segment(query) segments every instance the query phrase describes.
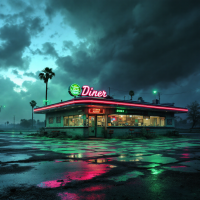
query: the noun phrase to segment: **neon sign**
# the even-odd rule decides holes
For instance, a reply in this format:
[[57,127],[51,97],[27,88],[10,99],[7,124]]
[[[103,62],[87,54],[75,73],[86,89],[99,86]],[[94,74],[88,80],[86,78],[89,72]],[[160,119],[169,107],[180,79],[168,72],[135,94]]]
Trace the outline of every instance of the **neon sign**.
[[71,96],[78,96],[81,92],[81,87],[77,84],[75,83],[69,86],[69,90],[68,91]]
[[116,112],[121,113],[125,113],[125,110],[117,109]]
[[91,87],[91,88],[87,85],[82,86],[82,93],[81,91],[81,87],[77,84],[73,83],[75,84],[73,84],[69,86],[69,90],[68,91],[71,96],[83,96],[98,97],[105,97],[103,98],[107,97],[107,95],[105,91],[104,90],[102,91],[93,90],[93,87]]
[[36,108],[35,107],[34,112],[46,110],[59,107],[75,104],[100,104],[109,105],[126,106],[142,108],[157,109],[181,112],[188,112],[188,109],[184,108],[169,107],[163,106],[159,106],[149,105],[130,103],[126,103],[118,101],[101,100],[97,99],[98,100],[83,99],[84,100],[80,99],[71,101],[69,101],[52,105],[47,106],[39,108]]
[[89,111],[89,113],[100,114],[102,114],[106,111],[104,109],[92,108],[90,108]]
[[93,90],[92,86],[91,89],[89,86],[85,85],[82,87],[82,91],[81,96],[85,96],[96,97],[107,97],[107,95],[105,91],[104,90],[102,91]]

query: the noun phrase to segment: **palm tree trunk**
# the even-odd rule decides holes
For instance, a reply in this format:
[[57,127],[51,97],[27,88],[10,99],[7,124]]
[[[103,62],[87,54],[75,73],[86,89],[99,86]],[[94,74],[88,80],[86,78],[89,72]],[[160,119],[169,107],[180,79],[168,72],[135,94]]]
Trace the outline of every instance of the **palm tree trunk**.
[[49,82],[46,82],[46,106],[47,104],[47,83]]
[[32,130],[33,128],[33,106],[32,108]]

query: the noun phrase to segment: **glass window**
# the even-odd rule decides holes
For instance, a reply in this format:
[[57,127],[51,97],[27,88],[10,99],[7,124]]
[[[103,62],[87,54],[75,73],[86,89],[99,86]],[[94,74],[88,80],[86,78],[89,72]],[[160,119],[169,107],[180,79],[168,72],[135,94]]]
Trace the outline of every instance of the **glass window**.
[[143,116],[136,115],[134,116],[135,118],[135,126],[143,126]]
[[165,117],[160,117],[160,126],[165,126]]
[[95,116],[89,116],[89,127],[94,127],[95,125]]
[[77,115],[73,116],[68,116],[64,117],[64,126],[83,126],[83,115]]
[[64,118],[64,126],[68,126],[68,116],[67,116],[65,117]]
[[150,126],[165,126],[165,117],[154,116],[150,116]]
[[61,123],[61,117],[59,116],[60,117],[56,117],[56,123]]
[[112,115],[108,115],[107,121],[107,125],[110,126],[165,126],[165,117],[154,116],[150,116],[134,115],[120,115],[114,114]]
[[69,116],[69,126],[74,126],[74,120],[73,116]]
[[135,116],[133,115],[127,115],[127,125],[130,126],[134,126],[135,120]]
[[108,120],[107,124],[108,122],[108,126],[118,126],[118,115],[108,115],[107,122]]
[[74,126],[83,126],[83,115],[75,115],[74,118]]
[[127,126],[126,117],[126,115],[118,115],[118,126]]
[[49,124],[53,124],[53,117],[49,117]]
[[103,115],[101,116],[97,116],[97,127],[105,127],[105,116]]
[[151,125],[150,120],[150,116],[144,116],[143,119],[143,126],[150,126]]

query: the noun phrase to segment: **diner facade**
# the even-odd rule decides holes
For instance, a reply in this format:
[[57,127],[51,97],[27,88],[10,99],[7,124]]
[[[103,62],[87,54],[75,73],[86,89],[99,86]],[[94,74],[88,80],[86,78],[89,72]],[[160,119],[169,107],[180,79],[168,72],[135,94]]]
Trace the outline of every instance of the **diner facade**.
[[39,114],[46,114],[46,125],[45,129],[47,132],[56,131],[60,131],[72,136],[79,135],[85,137],[108,137],[109,130],[113,130],[113,137],[117,136],[128,135],[131,128],[138,132],[143,128],[147,128],[159,134],[163,134],[170,130],[175,130],[174,117],[174,113],[185,113],[189,110],[185,108],[175,107],[174,104],[158,104],[143,102],[126,100],[109,99],[104,97],[83,96],[66,101],[64,101],[54,104],[36,108],[34,109],[34,113]]

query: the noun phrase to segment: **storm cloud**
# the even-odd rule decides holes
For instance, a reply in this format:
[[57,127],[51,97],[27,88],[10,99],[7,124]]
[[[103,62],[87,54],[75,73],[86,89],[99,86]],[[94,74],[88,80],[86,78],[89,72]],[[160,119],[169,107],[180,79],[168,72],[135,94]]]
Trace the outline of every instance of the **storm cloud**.
[[[45,96],[45,85],[38,77],[39,73],[46,67],[52,68],[56,75],[48,84],[48,98],[53,103],[70,99],[67,88],[70,84],[75,83],[82,85],[90,85],[97,90],[111,91],[111,95],[119,99],[130,99],[128,94],[131,89],[135,91],[134,101],[141,95],[145,101],[151,102],[156,96],[152,94],[152,89],[157,89],[161,94],[161,103],[172,102],[177,106],[185,106],[193,101],[198,100],[200,96],[200,47],[200,1],[178,0],[164,0],[160,1],[154,0],[128,0],[124,1],[118,0],[87,0],[81,1],[67,0],[38,0],[30,2],[23,0],[19,1],[7,1],[2,3],[0,14],[0,80],[3,90],[3,94],[0,98],[1,102],[9,104],[9,112],[4,112],[5,120],[9,118],[12,109],[19,114],[19,119],[30,118],[29,101],[34,100],[42,107]],[[45,117],[36,115],[37,119],[42,119]],[[16,102],[19,102],[15,108]]]
[[[100,79],[99,85],[112,85],[119,88],[127,88],[137,90],[146,90],[154,86],[167,89],[173,83],[177,83],[178,80],[186,78],[199,69],[200,53],[199,47],[200,41],[199,37],[200,33],[200,1],[194,1],[122,1],[79,1],[79,7],[76,1],[63,1],[48,1],[46,10],[51,10],[51,12],[45,12],[51,17],[57,12],[61,12],[64,21],[69,23],[76,31],[77,36],[85,39],[85,49],[80,45],[75,51],[72,50],[72,56],[60,57],[56,62],[56,64],[76,79],[85,72],[84,76],[86,80],[96,78]],[[66,46],[65,41],[62,45]]]

